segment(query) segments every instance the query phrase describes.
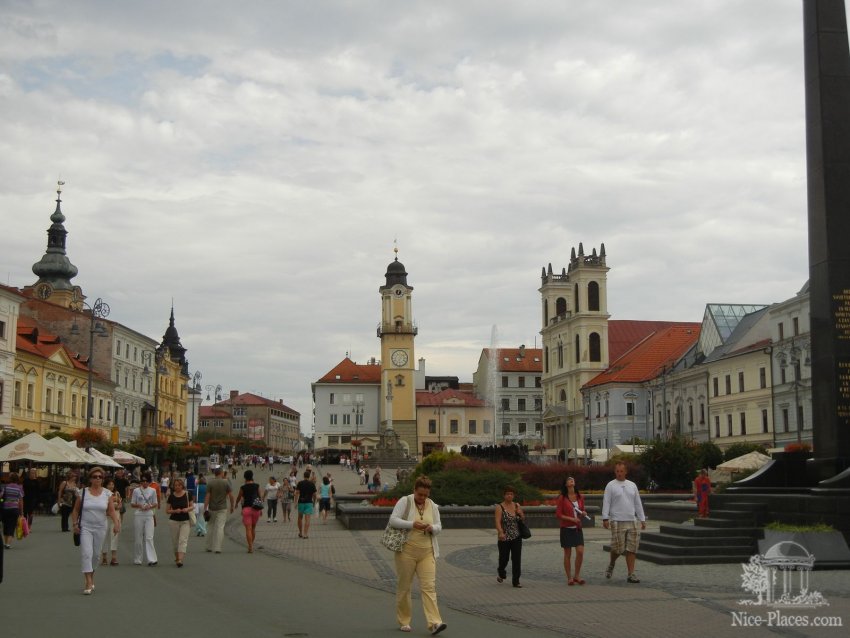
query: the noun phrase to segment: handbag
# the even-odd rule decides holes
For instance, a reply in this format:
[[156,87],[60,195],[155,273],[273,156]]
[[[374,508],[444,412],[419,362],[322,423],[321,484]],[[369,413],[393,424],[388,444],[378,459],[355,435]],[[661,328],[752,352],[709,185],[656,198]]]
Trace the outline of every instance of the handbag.
[[251,508],[255,510],[261,511],[264,509],[264,505],[262,499],[258,497],[256,497],[253,501],[251,505]]
[[525,522],[523,518],[517,517],[517,525],[522,539],[529,539],[532,535],[531,531]]
[[[80,506],[79,515],[80,527],[83,513],[84,500],[86,491],[84,487],[80,499]],[[79,547],[81,543],[81,538],[80,533],[73,533],[73,541],[74,545]]]
[[[407,540],[409,529],[395,528],[388,522],[380,541],[383,546],[392,551],[397,552],[401,552]],[[408,495],[403,519],[409,517],[411,497]]]
[[51,507],[51,512],[53,515],[57,515],[59,513],[60,507],[58,502]]

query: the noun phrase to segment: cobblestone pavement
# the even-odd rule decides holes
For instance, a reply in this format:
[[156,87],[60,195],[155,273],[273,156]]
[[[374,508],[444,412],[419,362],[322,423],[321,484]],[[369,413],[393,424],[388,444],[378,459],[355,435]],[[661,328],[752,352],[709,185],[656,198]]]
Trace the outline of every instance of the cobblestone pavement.
[[[563,635],[589,638],[624,634],[632,636],[677,636],[686,633],[696,636],[780,635],[784,636],[839,635],[841,628],[740,627],[741,622],[769,621],[768,613],[777,611],[763,606],[745,606],[738,602],[754,597],[741,588],[741,565],[660,566],[638,560],[637,572],[643,582],[639,585],[627,584],[624,560],[620,560],[610,582],[603,575],[609,556],[601,549],[609,534],[602,528],[585,530],[586,550],[582,574],[588,585],[567,587],[557,529],[535,529],[533,538],[524,543],[522,590],[495,582],[496,538],[494,529],[444,529],[439,539],[442,556],[438,564],[438,589],[441,605],[523,626],[552,630]],[[331,517],[325,525],[315,521],[308,540],[298,538],[295,522],[285,523],[259,523],[256,541],[261,551],[385,591],[394,591],[395,583],[392,554],[379,544],[380,531],[347,531]],[[810,624],[820,617],[834,617],[845,625],[850,623],[850,581],[847,571],[814,571],[811,576],[811,589],[821,592],[830,604],[816,609],[780,610],[772,622],[782,622],[784,617],[803,616]],[[331,468],[338,493],[350,494],[364,490],[352,473]],[[242,539],[242,524],[233,517],[228,524],[228,535],[236,541]],[[657,530],[658,524],[649,523],[648,531]]]

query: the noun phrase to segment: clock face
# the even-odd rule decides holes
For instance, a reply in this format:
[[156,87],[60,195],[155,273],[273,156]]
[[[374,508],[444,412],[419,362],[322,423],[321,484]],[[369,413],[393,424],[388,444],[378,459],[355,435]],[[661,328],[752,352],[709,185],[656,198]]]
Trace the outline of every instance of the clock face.
[[407,364],[408,360],[408,354],[403,350],[394,350],[391,356],[392,363],[397,367],[401,367]]
[[35,291],[37,296],[41,299],[46,299],[50,297],[53,291],[53,288],[51,284],[44,282],[37,285]]
[[394,293],[396,297],[401,297],[403,294],[403,290],[399,288],[395,289]]

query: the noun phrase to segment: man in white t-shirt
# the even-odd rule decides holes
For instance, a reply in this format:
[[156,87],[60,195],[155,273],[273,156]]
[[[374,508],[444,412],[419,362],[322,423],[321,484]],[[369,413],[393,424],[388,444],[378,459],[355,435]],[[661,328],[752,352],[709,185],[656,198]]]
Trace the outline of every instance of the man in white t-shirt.
[[646,519],[636,483],[626,479],[626,465],[619,461],[615,466],[615,479],[608,483],[604,491],[602,514],[603,526],[612,531],[610,561],[605,573],[606,578],[611,579],[616,561],[620,554],[625,553],[628,573],[627,583],[640,583],[635,573],[635,562],[640,536],[637,523],[640,522],[640,530],[644,530]]

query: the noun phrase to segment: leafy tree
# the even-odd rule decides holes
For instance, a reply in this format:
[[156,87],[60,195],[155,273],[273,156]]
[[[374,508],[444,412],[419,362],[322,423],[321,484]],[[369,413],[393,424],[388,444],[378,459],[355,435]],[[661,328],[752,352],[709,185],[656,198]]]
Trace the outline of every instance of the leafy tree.
[[32,432],[31,430],[22,430],[12,429],[10,430],[3,430],[0,434],[0,448],[23,437]]
[[723,451],[714,443],[709,441],[697,444],[695,449],[696,463],[698,468],[714,468],[724,461]]
[[682,438],[675,436],[668,440],[657,440],[652,442],[640,456],[640,461],[650,477],[658,483],[659,487],[673,489],[686,489],[690,488],[697,469],[695,450],[694,446]]

